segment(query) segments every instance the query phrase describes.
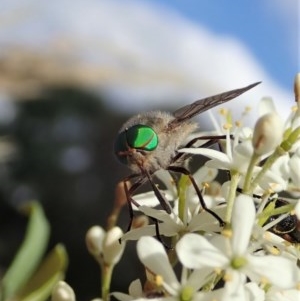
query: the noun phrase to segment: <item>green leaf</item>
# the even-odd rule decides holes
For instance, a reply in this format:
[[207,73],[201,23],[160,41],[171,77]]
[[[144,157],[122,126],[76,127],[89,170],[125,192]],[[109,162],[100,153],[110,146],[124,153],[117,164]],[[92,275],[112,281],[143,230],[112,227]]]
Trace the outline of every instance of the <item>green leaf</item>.
[[23,301],[42,301],[47,299],[51,293],[53,287],[58,281],[63,279],[65,274],[66,269],[68,264],[68,257],[65,249],[63,245],[58,244],[47,256],[39,267],[37,271],[22,289],[18,292],[16,297],[14,297],[14,301],[22,300]]
[[4,276],[1,286],[2,292],[1,300],[7,300],[13,297],[16,293],[28,280],[36,269],[39,264],[41,259],[45,252],[50,234],[50,228],[42,208],[38,202],[31,202],[26,205],[24,212],[29,215],[29,222],[26,231],[25,237],[12,263]]

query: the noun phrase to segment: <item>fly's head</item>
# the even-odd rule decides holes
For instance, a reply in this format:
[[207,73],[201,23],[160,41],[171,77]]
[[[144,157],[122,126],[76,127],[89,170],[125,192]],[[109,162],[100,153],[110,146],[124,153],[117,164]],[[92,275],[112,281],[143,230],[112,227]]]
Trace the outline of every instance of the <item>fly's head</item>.
[[115,142],[115,152],[116,156],[121,163],[126,165],[130,168],[135,172],[139,173],[144,166],[147,159],[148,154],[155,150],[157,147],[159,142],[157,133],[149,126],[140,124],[133,125],[134,126],[127,128],[120,132]]
[[115,154],[118,160],[129,167],[134,173],[140,173],[144,170],[150,173],[154,172],[159,169],[166,169],[174,157],[179,146],[183,146],[187,136],[196,128],[195,124],[188,123],[186,122],[175,127],[170,128],[169,125],[174,118],[171,114],[158,111],[155,111],[137,115],[133,117],[124,124],[119,133],[115,142]]

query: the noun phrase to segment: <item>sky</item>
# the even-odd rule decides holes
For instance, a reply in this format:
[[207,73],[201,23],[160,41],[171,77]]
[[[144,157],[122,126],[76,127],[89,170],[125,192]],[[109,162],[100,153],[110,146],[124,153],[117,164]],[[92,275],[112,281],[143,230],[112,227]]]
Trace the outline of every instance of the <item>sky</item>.
[[263,65],[276,82],[290,89],[292,79],[294,74],[299,71],[300,57],[300,2],[297,0],[248,0],[244,1],[234,0],[229,1],[223,0],[216,1],[204,0],[200,1],[194,0],[185,1],[175,0],[171,1],[164,0],[153,1],[162,4],[175,10],[199,26],[204,26],[217,35],[230,35],[239,39],[245,46],[249,48],[259,63]]
[[[275,98],[279,109],[288,112],[293,100],[292,88],[294,76],[299,70],[299,14],[299,0],[217,0],[188,0],[184,1],[174,0],[54,0],[50,1],[30,0],[2,0],[0,4],[0,56],[10,51],[12,44],[19,49],[29,49],[57,58],[58,64],[64,70],[70,69],[72,74],[77,74],[84,83],[88,82],[91,89],[108,94],[108,105],[115,109],[135,112],[151,108],[181,105],[210,95],[245,86],[256,81],[262,81],[261,85],[242,97],[254,104],[263,96],[271,96]],[[245,107],[245,102],[238,102]],[[236,104],[234,99],[232,106]]]

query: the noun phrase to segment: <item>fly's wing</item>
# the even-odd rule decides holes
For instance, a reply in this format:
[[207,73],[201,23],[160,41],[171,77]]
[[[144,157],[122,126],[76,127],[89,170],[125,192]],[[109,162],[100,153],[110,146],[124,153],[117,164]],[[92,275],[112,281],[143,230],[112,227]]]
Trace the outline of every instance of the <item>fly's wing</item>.
[[242,88],[233,90],[216,95],[199,100],[189,105],[187,105],[179,109],[174,112],[175,119],[170,122],[169,126],[171,126],[187,120],[203,112],[216,106],[224,103],[242,94],[252,88],[261,83],[262,82],[257,82]]

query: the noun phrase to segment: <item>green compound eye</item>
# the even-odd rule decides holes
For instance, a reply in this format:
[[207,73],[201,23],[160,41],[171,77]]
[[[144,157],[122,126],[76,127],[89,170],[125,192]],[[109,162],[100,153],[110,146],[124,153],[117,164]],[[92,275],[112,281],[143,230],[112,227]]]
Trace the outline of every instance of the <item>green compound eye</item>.
[[125,164],[129,163],[128,162],[127,156],[119,153],[126,152],[130,148],[139,149],[149,151],[155,150],[158,145],[158,137],[154,130],[151,127],[143,125],[135,125],[127,129],[119,134],[115,142],[114,148],[116,156],[121,163]]
[[158,145],[158,139],[157,135],[154,130],[150,127],[143,125],[135,125],[127,130],[126,134],[127,140],[128,145],[133,148],[145,150],[150,151],[155,150]]

